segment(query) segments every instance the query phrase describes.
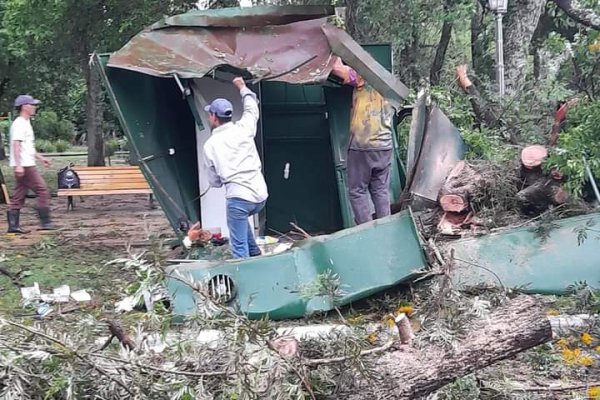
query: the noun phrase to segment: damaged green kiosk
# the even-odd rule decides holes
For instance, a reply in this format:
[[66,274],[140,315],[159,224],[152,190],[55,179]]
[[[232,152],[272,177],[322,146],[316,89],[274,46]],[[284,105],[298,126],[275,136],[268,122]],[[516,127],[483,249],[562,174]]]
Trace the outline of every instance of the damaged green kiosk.
[[[266,6],[190,12],[162,20],[137,35],[121,49],[109,55],[95,55],[95,62],[102,74],[111,100],[131,144],[131,148],[173,228],[181,236],[188,224],[200,220],[205,229],[218,228],[227,237],[224,191],[214,188],[203,194],[208,186],[202,159],[202,146],[210,134],[202,107],[216,97],[229,97],[238,113],[241,108],[239,96],[230,83],[233,74],[242,74],[260,96],[261,118],[256,138],[270,195],[265,211],[252,222],[260,236],[290,231],[290,222],[294,222],[313,236],[296,244],[286,252],[238,261],[191,260],[170,266],[171,277],[167,282],[175,314],[182,316],[194,313],[199,305],[192,289],[180,280],[191,279],[206,285],[207,290],[251,318],[267,315],[273,319],[299,317],[353,301],[409,279],[427,265],[412,217],[406,212],[354,228],[345,179],[345,154],[348,136],[352,89],[340,85],[329,78],[335,55],[339,55],[399,109],[409,90],[391,74],[392,60],[389,46],[359,46],[345,32],[329,22],[335,9],[322,6],[292,7]],[[335,305],[326,295],[303,299],[301,289],[324,274],[336,274],[343,292]],[[396,151],[391,188],[392,196],[397,199],[406,180],[400,153]],[[445,168],[449,171],[457,157],[450,157]]]

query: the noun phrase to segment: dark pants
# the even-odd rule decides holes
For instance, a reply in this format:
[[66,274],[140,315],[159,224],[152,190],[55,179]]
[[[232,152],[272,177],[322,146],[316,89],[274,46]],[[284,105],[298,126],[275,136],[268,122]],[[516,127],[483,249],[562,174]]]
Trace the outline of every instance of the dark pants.
[[29,189],[33,190],[38,195],[38,208],[49,208],[50,194],[47,185],[35,166],[32,167],[24,167],[24,175],[20,177],[15,176],[15,189],[11,196],[9,209],[14,210],[20,210],[24,205],[26,196]]
[[227,216],[227,223],[229,231],[230,241],[230,249],[234,258],[246,258],[250,256],[255,256],[260,254],[261,252],[256,243],[252,229],[248,221],[249,216],[259,213],[263,208],[266,202],[258,203],[254,203],[238,198],[230,198],[226,200]]
[[369,202],[369,194],[374,205],[376,218],[380,218],[390,215],[390,196],[389,191],[391,166],[393,150],[381,150],[365,151],[349,150],[347,160],[347,174],[350,200],[355,218],[357,224],[361,224],[372,220]]

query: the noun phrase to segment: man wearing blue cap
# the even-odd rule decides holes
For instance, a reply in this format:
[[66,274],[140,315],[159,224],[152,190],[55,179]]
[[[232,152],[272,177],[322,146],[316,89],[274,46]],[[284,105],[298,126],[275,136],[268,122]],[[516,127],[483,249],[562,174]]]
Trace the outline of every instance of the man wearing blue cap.
[[239,121],[232,123],[233,109],[231,102],[226,99],[218,98],[205,107],[212,132],[211,136],[204,145],[204,158],[208,173],[209,182],[212,187],[218,187],[225,186],[226,194],[227,223],[230,234],[230,249],[235,259],[261,255],[260,250],[256,244],[252,229],[248,221],[249,216],[259,213],[263,208],[268,196],[267,187],[261,171],[262,166],[254,140],[256,134],[259,111],[256,94],[246,87],[244,80],[240,77],[236,77],[232,82],[241,92],[243,107],[243,112]]
[[34,143],[35,139],[31,121],[32,116],[36,113],[37,107],[41,102],[28,95],[19,95],[15,100],[14,105],[19,115],[13,122],[10,128],[10,166],[14,168],[15,180],[15,188],[9,206],[7,214],[8,224],[8,232],[22,234],[30,232],[20,228],[20,210],[24,206],[26,195],[29,189],[33,190],[38,196],[38,211],[42,230],[51,230],[55,229],[50,220],[49,204],[50,196],[46,183],[36,168],[36,159],[46,166],[50,166],[50,161],[36,152]]

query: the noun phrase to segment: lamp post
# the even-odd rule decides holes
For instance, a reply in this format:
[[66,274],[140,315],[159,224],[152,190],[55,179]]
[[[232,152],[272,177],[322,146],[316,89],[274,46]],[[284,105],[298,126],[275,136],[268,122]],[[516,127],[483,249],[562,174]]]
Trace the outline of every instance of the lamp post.
[[498,88],[499,96],[502,98],[505,92],[504,71],[503,42],[503,31],[502,22],[503,14],[507,13],[508,4],[508,0],[489,0],[489,8],[496,13],[496,81]]

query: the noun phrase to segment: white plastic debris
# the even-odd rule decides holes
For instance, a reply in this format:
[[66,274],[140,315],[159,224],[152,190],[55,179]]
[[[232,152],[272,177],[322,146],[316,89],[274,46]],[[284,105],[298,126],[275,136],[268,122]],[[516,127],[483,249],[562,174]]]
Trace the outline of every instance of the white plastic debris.
[[34,300],[40,298],[41,295],[38,283],[36,282],[35,282],[32,287],[24,287],[20,289],[21,293],[22,296],[25,301],[29,301]]
[[123,299],[115,304],[115,311],[118,312],[129,312],[133,310],[136,304],[136,301],[135,296],[128,296]]
[[70,295],[72,299],[78,302],[84,302],[91,301],[91,295],[85,290],[80,290],[73,292]]

